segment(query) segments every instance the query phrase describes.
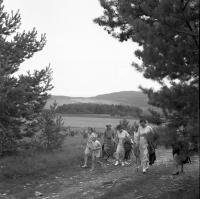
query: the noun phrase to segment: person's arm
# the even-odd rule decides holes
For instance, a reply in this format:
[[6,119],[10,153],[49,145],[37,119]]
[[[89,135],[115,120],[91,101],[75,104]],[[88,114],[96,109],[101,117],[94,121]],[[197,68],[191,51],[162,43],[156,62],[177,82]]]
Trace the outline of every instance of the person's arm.
[[105,142],[106,132],[107,131],[104,131],[103,136],[103,144]]
[[149,136],[149,141],[154,148],[157,148],[158,135],[155,131],[151,126],[147,126],[149,127],[149,134],[148,138]]
[[132,144],[134,143],[129,133],[126,131],[126,137],[130,140]]
[[94,145],[93,151],[96,151],[101,149],[101,144],[98,140],[98,142],[95,142]]
[[113,141],[115,138],[115,133],[113,129],[112,131],[112,136],[111,137]]
[[118,144],[119,140],[117,132],[115,132],[114,142],[117,144]]

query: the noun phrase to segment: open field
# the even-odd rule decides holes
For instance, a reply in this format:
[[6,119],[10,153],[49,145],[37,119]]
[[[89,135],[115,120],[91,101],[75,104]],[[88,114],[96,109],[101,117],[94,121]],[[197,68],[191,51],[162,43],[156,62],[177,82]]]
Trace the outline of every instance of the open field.
[[68,169],[69,171],[73,170],[73,166],[76,165],[76,166],[81,164],[83,160],[83,154],[87,139],[83,138],[82,134],[79,134],[75,136],[67,136],[64,142],[61,150],[53,151],[54,152],[49,152],[35,151],[27,150],[14,156],[8,156],[0,159],[0,182],[7,179],[9,180],[17,178],[30,178],[34,177],[37,178],[43,176],[50,175],[48,174],[53,173],[62,168]]
[[63,115],[63,119],[65,127],[66,126],[75,127],[79,127],[84,128],[91,127],[100,129],[104,129],[106,125],[107,124],[111,124],[114,128],[118,123],[119,125],[119,121],[123,119],[127,119],[130,123],[131,124],[133,124],[136,119],[124,118],[114,118],[106,116],[102,116],[94,115],[91,116],[87,115],[83,117],[84,116],[78,115]]

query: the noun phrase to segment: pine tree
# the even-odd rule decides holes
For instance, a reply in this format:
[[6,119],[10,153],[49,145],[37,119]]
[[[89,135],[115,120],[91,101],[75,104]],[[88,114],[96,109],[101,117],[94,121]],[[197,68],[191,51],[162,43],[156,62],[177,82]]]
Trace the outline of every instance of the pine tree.
[[149,104],[162,108],[164,113],[168,118],[172,118],[181,122],[186,123],[190,121],[196,122],[198,118],[199,68],[199,1],[195,0],[100,0],[100,3],[104,10],[103,16],[99,17],[93,21],[99,25],[103,26],[106,31],[121,42],[131,40],[138,43],[141,48],[135,51],[135,55],[142,61],[141,65],[134,63],[132,64],[139,72],[143,73],[144,77],[159,82],[162,88],[158,91],[151,89],[140,88],[148,95],[149,100]]
[[17,146],[17,141],[25,136],[30,136],[34,133],[34,129],[37,122],[37,118],[40,114],[49,96],[48,91],[52,89],[51,80],[51,74],[52,72],[49,66],[39,71],[35,70],[32,74],[28,72],[24,75],[16,75],[16,73],[19,69],[20,65],[26,60],[32,57],[37,52],[43,49],[46,43],[46,38],[43,34],[38,40],[38,32],[34,29],[27,32],[18,32],[20,27],[21,19],[19,12],[9,14],[4,11],[3,0],[0,0],[0,154],[5,151],[10,150],[15,150]]

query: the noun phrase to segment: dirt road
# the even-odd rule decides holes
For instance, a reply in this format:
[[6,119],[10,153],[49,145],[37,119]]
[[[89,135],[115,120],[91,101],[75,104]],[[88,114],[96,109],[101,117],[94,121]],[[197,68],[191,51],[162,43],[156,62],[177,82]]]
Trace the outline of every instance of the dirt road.
[[[8,190],[1,190],[0,199],[31,199],[35,198],[42,199],[133,199],[144,199],[148,198],[171,199],[179,198],[188,199],[198,198],[199,193],[198,189],[199,185],[199,160],[198,156],[194,156],[191,158],[192,164],[185,165],[185,172],[177,176],[172,176],[171,174],[173,170],[171,150],[159,149],[157,151],[157,161],[149,170],[146,174],[142,174],[141,171],[137,172],[134,163],[132,165],[124,167],[119,166],[115,167],[112,163],[106,164],[104,168],[98,167],[96,171],[90,173],[89,169],[81,169],[80,167],[74,168],[72,173],[66,175],[64,171],[59,171],[56,176],[51,176],[47,179],[42,179],[32,183],[32,182],[21,185],[17,188]],[[37,195],[36,191],[38,192],[38,197]]]

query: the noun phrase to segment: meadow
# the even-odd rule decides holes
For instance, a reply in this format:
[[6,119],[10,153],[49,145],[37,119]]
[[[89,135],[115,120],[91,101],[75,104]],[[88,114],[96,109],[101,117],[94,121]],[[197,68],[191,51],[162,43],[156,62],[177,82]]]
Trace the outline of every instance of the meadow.
[[76,166],[80,167],[83,161],[83,154],[87,139],[82,136],[82,134],[78,134],[74,136],[67,136],[64,142],[62,149],[49,152],[39,151],[35,151],[27,150],[18,154],[14,156],[8,156],[0,159],[0,181],[5,180],[21,178],[28,178],[32,177],[36,178],[45,177],[56,172],[61,169],[66,169],[69,173],[73,171]]
[[[69,134],[65,139],[61,149],[49,152],[41,151],[33,151],[28,149],[13,156],[9,156],[0,158],[0,180],[5,179],[10,179],[22,177],[33,176],[37,177],[48,175],[57,171],[64,168],[69,173],[74,170],[75,167],[80,169],[80,166],[83,162],[83,155],[87,140],[87,137],[84,131],[89,127],[94,127],[99,136],[100,141],[102,142],[102,132],[104,132],[106,124],[111,124],[115,128],[119,121],[125,118],[112,118],[108,116],[92,115],[85,115],[84,117],[80,115],[76,115],[71,116],[67,115],[63,115],[64,127],[70,127],[70,130],[76,133]],[[163,127],[158,127],[154,129],[159,133],[159,145],[163,145],[169,147],[171,143],[174,138],[174,129],[171,129]],[[132,126],[136,119],[126,118]]]
[[[76,129],[74,134],[68,134],[64,141],[61,149],[47,152],[48,151],[37,151],[27,150],[19,153],[14,156],[9,156],[0,158],[0,199],[1,197],[1,193],[10,194],[14,195],[17,198],[22,199],[33,198],[35,193],[34,191],[39,189],[43,193],[50,194],[60,190],[63,186],[56,182],[55,185],[49,185],[57,179],[56,176],[63,180],[62,182],[65,184],[66,194],[69,194],[67,190],[69,182],[71,183],[72,176],[76,176],[85,173],[87,180],[90,180],[90,176],[88,179],[88,172],[83,172],[81,166],[83,163],[84,150],[86,145],[87,139],[83,130],[88,128],[88,126],[95,128],[98,133],[100,142],[102,142],[102,133],[105,129],[105,125],[109,123],[114,127],[117,125],[122,118],[99,117],[97,116],[92,117],[89,115],[83,117],[79,116],[63,116],[64,126],[70,126],[72,131]],[[166,145],[166,143],[171,143],[173,136],[169,136],[169,129],[160,126],[157,130],[160,136],[160,145]],[[111,164],[109,171],[115,179],[115,175],[119,175],[114,169]],[[97,173],[95,178],[101,178],[102,174],[100,169]],[[77,186],[77,180],[74,186],[72,183],[69,188],[70,190]],[[136,120],[128,118],[131,125]],[[170,134],[173,134],[174,130],[171,129]],[[91,159],[89,159],[89,165],[91,165]],[[164,150],[165,151],[164,147],[158,146]],[[129,172],[132,172],[132,166],[131,168]],[[25,189],[28,184],[29,188]],[[107,183],[109,179],[105,179]],[[122,175],[126,175],[124,172]],[[82,178],[79,180],[82,182]],[[116,172],[115,174],[111,172]],[[44,187],[39,187],[41,185]]]
[[107,115],[88,114],[83,114],[85,115],[62,115],[63,120],[64,122],[64,126],[69,126],[73,128],[79,128],[84,129],[88,127],[92,127],[101,130],[105,129],[105,127],[107,124],[111,124],[113,126],[111,127],[116,127],[117,124],[119,124],[120,120],[124,119],[128,120],[131,125],[136,121],[136,119],[127,117],[111,117]]
[[[77,133],[76,134],[67,136],[63,144],[62,149],[51,152],[37,151],[27,150],[19,153],[14,156],[10,156],[6,157],[0,159],[0,179],[10,179],[22,177],[33,176],[40,176],[47,175],[56,171],[59,169],[64,168],[68,170],[73,170],[74,166],[80,167],[83,161],[83,155],[87,139],[84,135],[83,131],[89,127],[95,128],[96,132],[100,133],[100,140],[101,138],[101,134],[105,129],[106,124],[111,124],[114,128],[119,122],[123,118],[112,118],[108,116],[104,115],[84,115],[84,117],[80,115],[75,116],[63,115],[64,126],[69,127],[73,131],[74,129]],[[135,120],[133,119],[128,119],[131,125]]]

